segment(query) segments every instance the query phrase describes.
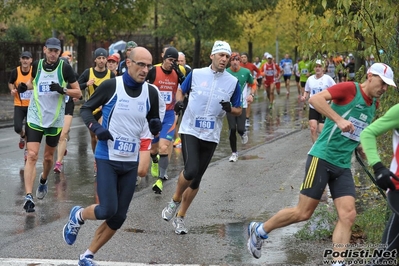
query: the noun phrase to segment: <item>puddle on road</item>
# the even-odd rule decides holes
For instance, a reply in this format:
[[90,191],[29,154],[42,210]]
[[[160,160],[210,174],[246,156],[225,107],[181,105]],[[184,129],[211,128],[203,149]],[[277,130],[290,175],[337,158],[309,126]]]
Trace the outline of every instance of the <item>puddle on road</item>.
[[122,229],[126,232],[133,233],[145,233],[146,231],[142,229],[134,228],[128,228],[126,229]]
[[[271,237],[264,242],[262,249],[262,257],[258,259],[253,258],[247,249],[247,227],[250,221],[247,221],[221,224],[216,224],[190,228],[190,234],[202,235],[207,234],[215,236],[225,241],[227,245],[231,248],[231,253],[225,256],[223,260],[225,263],[236,265],[240,263],[247,264],[249,263],[265,265],[274,265],[278,264],[291,265],[306,264],[308,255],[296,249],[293,250],[292,241],[293,236],[301,227],[299,224],[295,225],[291,225],[285,228],[278,229],[272,233]],[[271,217],[268,213],[264,213],[250,220],[261,221],[263,221]],[[132,233],[146,233],[146,231],[138,228],[128,228],[123,230]]]
[[[291,225],[282,229],[278,229],[272,233],[270,238],[265,241],[262,248],[262,257],[259,259],[253,259],[253,263],[257,263],[271,265],[282,264],[287,265],[302,264],[306,263],[308,255],[300,252],[300,251],[292,253],[292,243],[290,240],[293,236],[301,227],[298,225]],[[228,245],[230,245],[233,252],[225,257],[224,261],[228,263],[232,263],[236,264],[242,262],[248,263],[248,258],[252,258],[247,249],[247,228],[249,221],[247,222],[241,222],[222,224],[208,225],[210,226],[195,227],[190,229],[190,234],[208,234],[215,235],[227,241]],[[258,217],[256,221],[263,221],[269,217],[264,218]]]
[[242,155],[244,156],[240,156],[239,159],[242,160],[246,160],[261,159],[265,159],[264,157],[260,157],[257,155]]
[[[247,231],[247,227],[250,221],[264,221],[270,218],[270,213],[263,213],[258,216],[246,221],[229,223],[208,225],[196,227],[191,227],[189,234],[202,235],[212,235],[223,240],[231,249],[231,253],[225,256],[223,260],[227,264],[237,265],[241,263],[245,264],[276,265],[305,265],[308,260],[308,254],[294,247],[293,246],[294,235],[302,226],[302,224],[294,224],[281,229],[277,229],[271,233],[270,239],[265,240],[262,249],[262,257],[258,259],[253,258],[247,249],[247,240],[248,236]],[[148,231],[137,228],[127,228],[123,231],[131,233],[148,233]]]

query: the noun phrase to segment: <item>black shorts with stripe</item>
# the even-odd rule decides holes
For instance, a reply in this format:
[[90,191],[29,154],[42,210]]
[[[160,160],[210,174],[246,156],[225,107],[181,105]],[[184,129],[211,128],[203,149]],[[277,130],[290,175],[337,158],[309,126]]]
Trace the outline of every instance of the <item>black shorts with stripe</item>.
[[306,164],[306,172],[305,177],[300,189],[300,193],[314,199],[320,200],[325,188],[328,184],[333,199],[345,196],[350,196],[355,197],[355,187],[352,175],[350,168],[342,168],[332,164],[322,159],[309,155]]

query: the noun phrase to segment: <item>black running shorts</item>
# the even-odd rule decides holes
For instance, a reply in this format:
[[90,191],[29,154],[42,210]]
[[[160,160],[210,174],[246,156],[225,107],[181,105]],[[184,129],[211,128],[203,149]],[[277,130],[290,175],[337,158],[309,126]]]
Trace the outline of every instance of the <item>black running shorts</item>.
[[320,200],[326,186],[328,184],[333,199],[345,196],[350,196],[355,197],[355,188],[351,170],[350,168],[342,168],[334,165],[324,160],[309,155],[306,164],[306,174],[303,182],[300,189],[300,193],[316,200]]
[[310,107],[309,110],[309,120],[315,120],[319,122],[319,123],[323,123],[323,125],[325,121],[325,117],[314,109],[315,108]]

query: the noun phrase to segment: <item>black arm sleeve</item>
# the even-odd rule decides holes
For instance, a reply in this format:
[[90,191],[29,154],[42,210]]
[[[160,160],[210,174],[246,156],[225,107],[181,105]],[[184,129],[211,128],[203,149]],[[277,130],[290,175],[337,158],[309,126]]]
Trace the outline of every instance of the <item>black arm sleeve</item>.
[[76,82],[76,78],[75,73],[72,67],[68,64],[65,63],[64,62],[62,71],[63,75],[65,81],[70,84]]
[[154,86],[150,84],[148,84],[149,90],[149,95],[150,105],[151,107],[146,117],[148,122],[152,119],[155,118],[160,118],[159,115],[159,97],[157,89]]
[[35,61],[34,63],[33,61],[32,68],[32,72],[31,76],[32,74],[32,79],[34,79],[36,75],[38,67],[38,62],[40,61]]
[[13,84],[14,84],[17,79],[17,70],[16,68],[12,70],[10,74],[9,81],[8,83]]
[[89,69],[86,69],[80,76],[78,79],[78,82],[81,90],[83,90],[88,86],[86,85],[88,80],[89,80]]
[[92,113],[95,109],[101,106],[106,104],[111,98],[114,94],[116,90],[116,79],[108,79],[101,83],[94,92],[91,96],[82,106],[80,110],[80,114],[84,123],[88,126],[92,123],[97,122]]
[[155,80],[156,76],[156,67],[154,67],[150,70],[149,71],[147,75],[147,78],[146,79],[148,83],[153,84]]

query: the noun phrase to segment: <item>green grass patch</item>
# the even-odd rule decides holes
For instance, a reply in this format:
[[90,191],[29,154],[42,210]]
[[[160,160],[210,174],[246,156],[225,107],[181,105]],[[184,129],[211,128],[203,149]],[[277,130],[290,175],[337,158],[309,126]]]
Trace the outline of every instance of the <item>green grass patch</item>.
[[364,238],[364,243],[369,243],[371,244],[380,243],[385,226],[391,212],[385,200],[378,200],[380,201],[375,201],[373,205],[363,209],[362,213],[357,215],[354,227],[352,229],[354,233],[362,233]]

